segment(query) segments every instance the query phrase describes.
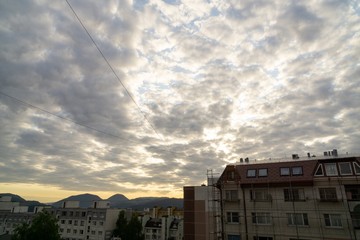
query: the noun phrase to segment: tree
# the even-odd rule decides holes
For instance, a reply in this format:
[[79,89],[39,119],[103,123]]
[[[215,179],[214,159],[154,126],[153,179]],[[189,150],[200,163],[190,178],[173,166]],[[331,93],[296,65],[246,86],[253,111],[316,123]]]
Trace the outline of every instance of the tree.
[[24,223],[19,226],[14,230],[14,234],[11,240],[60,240],[61,238],[59,232],[59,227],[57,223],[57,219],[48,212],[39,212],[34,218],[30,224]]
[[137,215],[133,215],[129,222],[127,220],[125,216],[125,211],[120,211],[118,219],[116,223],[116,228],[113,233],[114,237],[119,237],[124,240],[143,240],[144,238],[143,234],[142,233],[142,225],[140,221],[138,219]]

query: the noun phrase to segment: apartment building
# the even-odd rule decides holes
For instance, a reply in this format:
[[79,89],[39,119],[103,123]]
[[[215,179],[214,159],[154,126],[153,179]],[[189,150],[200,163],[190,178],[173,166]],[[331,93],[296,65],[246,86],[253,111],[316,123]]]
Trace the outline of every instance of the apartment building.
[[143,227],[143,231],[145,240],[183,240],[183,219],[178,216],[179,214],[182,215],[172,207],[168,207],[166,212],[163,208],[156,207],[152,209],[152,213],[147,215],[142,216],[140,220],[141,220]]
[[61,208],[49,209],[48,212],[55,216],[59,221],[60,232],[62,239],[69,240],[110,240],[112,236],[112,233],[116,226],[116,222],[118,218],[121,209],[111,209],[108,201],[94,201],[91,208],[79,208],[79,201],[64,201]]
[[360,239],[360,156],[338,155],[336,150],[329,152],[325,152],[322,157],[308,156],[303,158],[295,154],[289,159],[261,161],[243,161],[233,165],[227,165],[217,183],[217,187],[220,191],[221,221],[221,239],[228,240],[285,240],[325,239],[329,240],[352,239]]
[[208,175],[208,185],[196,186],[183,186],[184,198],[184,240],[214,240],[219,239],[219,236],[221,236],[220,225],[220,209],[219,205],[220,191],[216,188],[214,186],[217,180],[212,177],[212,175]]

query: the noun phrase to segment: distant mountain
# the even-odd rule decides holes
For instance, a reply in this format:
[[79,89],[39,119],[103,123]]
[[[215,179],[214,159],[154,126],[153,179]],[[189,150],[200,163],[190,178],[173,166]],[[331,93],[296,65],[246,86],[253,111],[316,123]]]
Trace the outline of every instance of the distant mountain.
[[129,201],[129,199],[123,195],[121,194],[116,194],[112,196],[107,199],[106,200],[106,201],[113,202]]
[[91,207],[93,202],[96,201],[100,201],[102,200],[99,196],[87,193],[83,194],[77,195],[74,195],[58,201],[54,203],[52,203],[52,206],[57,207],[61,207],[63,202],[66,201],[79,201],[79,204],[81,208],[86,208]]
[[20,202],[20,205],[23,206],[28,206],[28,211],[33,211],[34,207],[37,206],[46,206],[46,204],[41,203],[38,201],[30,200],[26,200],[18,195],[13,194],[9,193],[0,193],[0,197],[5,196],[11,196],[11,202]]
[[[145,208],[151,208],[156,206],[165,208],[171,206],[179,208],[183,208],[183,199],[178,198],[156,197],[142,197],[130,200],[125,196],[121,194],[115,194],[107,199],[103,199],[110,202],[110,208],[132,208],[138,210],[142,210]],[[58,201],[51,204],[51,206],[56,207],[61,207],[64,201],[79,201],[79,206],[82,208],[86,208],[91,207],[94,201],[99,201],[103,200],[99,196],[87,193],[83,194],[75,195],[68,197]],[[40,206],[47,205],[41,203],[37,201],[28,201],[17,195],[9,193],[0,193],[0,196],[11,196],[13,202],[20,202],[20,205],[29,206],[29,209],[33,209],[33,206]]]

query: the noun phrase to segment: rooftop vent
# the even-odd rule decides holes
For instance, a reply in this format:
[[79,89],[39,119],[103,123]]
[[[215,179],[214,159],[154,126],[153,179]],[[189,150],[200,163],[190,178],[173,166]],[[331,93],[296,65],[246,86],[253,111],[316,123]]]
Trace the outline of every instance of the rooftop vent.
[[292,159],[299,159],[299,158],[298,154],[292,154]]

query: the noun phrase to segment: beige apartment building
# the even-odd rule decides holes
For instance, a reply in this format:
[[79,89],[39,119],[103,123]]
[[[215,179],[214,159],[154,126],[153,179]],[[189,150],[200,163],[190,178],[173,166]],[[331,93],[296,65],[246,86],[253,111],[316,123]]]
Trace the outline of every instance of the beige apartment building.
[[116,222],[118,218],[121,209],[111,209],[108,201],[94,201],[91,208],[79,208],[79,201],[65,201],[61,208],[49,209],[47,211],[54,215],[59,220],[58,222],[62,239],[69,240],[110,240],[112,236],[112,233],[116,226]]
[[338,155],[336,150],[325,153],[322,157],[309,156],[302,158],[295,154],[290,159],[258,161],[241,160],[238,164],[227,165],[215,187],[220,190],[221,222],[221,239],[228,240],[307,240],[321,240],[360,239],[360,156]]

